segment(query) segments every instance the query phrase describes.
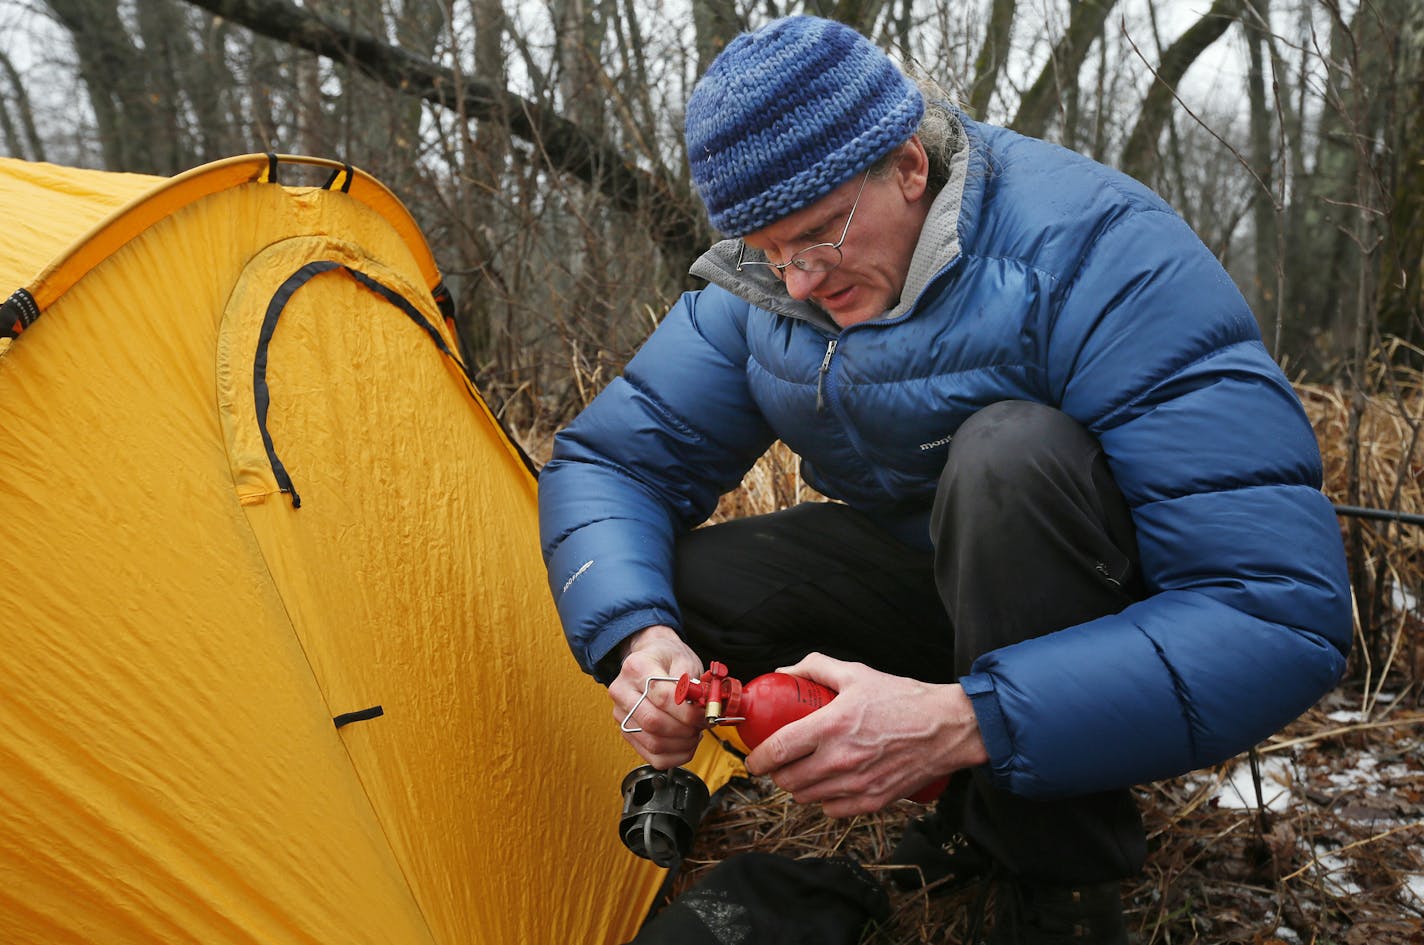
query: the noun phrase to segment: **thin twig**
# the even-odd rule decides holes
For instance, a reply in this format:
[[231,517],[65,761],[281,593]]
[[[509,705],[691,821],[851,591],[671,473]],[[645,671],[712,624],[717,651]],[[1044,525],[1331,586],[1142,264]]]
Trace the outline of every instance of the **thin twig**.
[[[1330,855],[1337,855],[1378,841],[1408,830],[1424,826],[1424,818],[1407,824],[1401,825],[1330,851]],[[1296,878],[1321,862],[1320,856],[1313,856],[1310,861],[1299,869],[1283,877],[1281,881],[1284,883]]]
[[1269,743],[1260,748],[1261,753],[1275,752],[1304,744],[1311,744],[1354,732],[1411,725],[1424,725],[1424,715],[1414,715],[1407,718],[1348,725],[1279,742]]

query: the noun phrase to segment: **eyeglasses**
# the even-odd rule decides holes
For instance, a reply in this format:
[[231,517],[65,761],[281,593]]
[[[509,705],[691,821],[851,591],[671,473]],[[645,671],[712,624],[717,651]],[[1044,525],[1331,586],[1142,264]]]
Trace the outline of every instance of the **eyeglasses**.
[[819,273],[834,270],[843,262],[841,247],[846,238],[860,198],[870,174],[868,169],[863,177],[840,238],[834,243],[826,242],[815,244],[802,250],[783,263],[744,259],[747,249],[745,241],[741,241],[735,268],[739,273],[747,266],[766,266],[781,274],[793,266],[797,271]]

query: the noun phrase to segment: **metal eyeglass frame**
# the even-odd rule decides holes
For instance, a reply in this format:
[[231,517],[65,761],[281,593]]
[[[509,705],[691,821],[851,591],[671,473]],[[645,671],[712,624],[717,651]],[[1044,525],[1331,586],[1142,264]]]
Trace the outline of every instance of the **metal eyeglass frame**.
[[[825,242],[814,244],[803,249],[794,255],[784,263],[773,263],[769,261],[744,259],[747,246],[744,240],[739,241],[739,251],[735,266],[736,272],[742,272],[745,266],[765,266],[783,275],[787,269],[793,267],[802,272],[831,272],[843,262],[843,255],[841,247],[845,241],[860,199],[871,172],[872,168],[866,170],[839,240],[833,243]],[[806,254],[822,250],[833,250],[835,254],[835,262],[823,268],[813,267]]]

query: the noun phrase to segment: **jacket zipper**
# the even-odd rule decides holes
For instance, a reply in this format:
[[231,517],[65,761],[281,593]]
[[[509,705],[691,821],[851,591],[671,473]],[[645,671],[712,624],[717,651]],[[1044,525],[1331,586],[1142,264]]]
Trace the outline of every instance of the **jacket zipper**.
[[832,338],[828,342],[826,351],[818,372],[816,410],[818,415],[823,413],[825,404],[824,395],[824,384],[830,364],[838,343],[838,339]]

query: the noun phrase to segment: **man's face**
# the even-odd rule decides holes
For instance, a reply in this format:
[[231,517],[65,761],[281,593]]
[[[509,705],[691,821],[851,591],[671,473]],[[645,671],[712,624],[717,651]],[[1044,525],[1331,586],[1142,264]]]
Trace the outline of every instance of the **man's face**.
[[[804,272],[792,266],[779,273],[790,295],[820,307],[842,328],[878,317],[897,303],[904,286],[909,264],[931,201],[926,189],[927,161],[918,140],[913,138],[893,160],[888,172],[869,177],[862,191],[859,174],[816,202],[744,238],[746,246],[760,251],[773,263],[782,263],[804,249],[818,243],[835,243],[845,231],[841,265],[828,272]],[[854,205],[855,209],[848,231],[845,225]]]

